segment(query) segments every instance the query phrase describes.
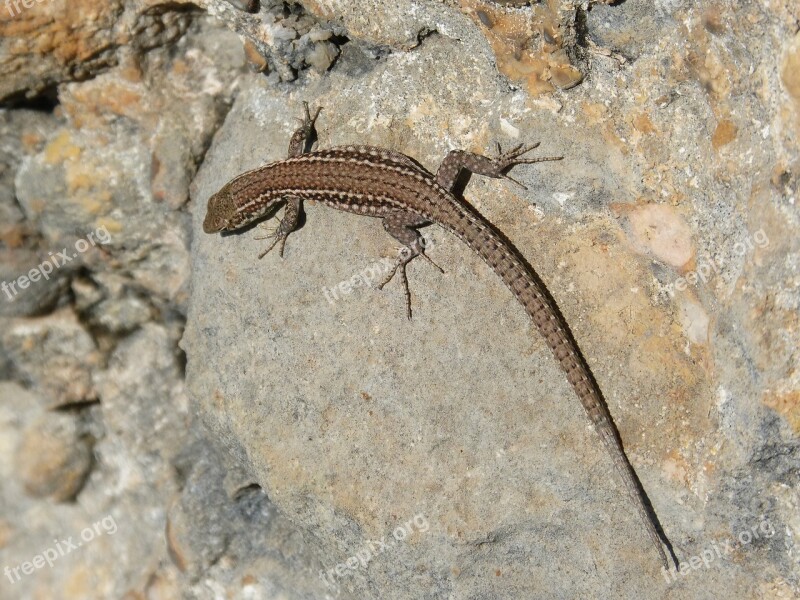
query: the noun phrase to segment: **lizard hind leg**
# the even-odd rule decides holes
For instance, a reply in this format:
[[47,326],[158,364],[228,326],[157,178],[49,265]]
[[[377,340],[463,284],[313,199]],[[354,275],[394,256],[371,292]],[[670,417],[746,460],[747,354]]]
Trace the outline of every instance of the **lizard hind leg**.
[[399,271],[405,294],[406,304],[406,313],[409,321],[412,317],[411,302],[411,295],[406,272],[406,267],[415,257],[422,256],[442,273],[445,272],[424,253],[424,238],[415,229],[429,222],[416,213],[403,211],[394,213],[383,218],[384,229],[393,237],[403,244],[396,262],[386,278],[378,285],[378,289],[383,289]]

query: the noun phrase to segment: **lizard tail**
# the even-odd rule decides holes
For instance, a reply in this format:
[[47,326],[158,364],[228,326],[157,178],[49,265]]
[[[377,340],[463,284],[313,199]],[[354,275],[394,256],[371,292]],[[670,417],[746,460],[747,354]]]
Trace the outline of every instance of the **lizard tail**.
[[453,206],[454,214],[443,222],[451,224],[448,228],[480,256],[504,282],[531,318],[559,363],[605,446],[632,500],[667,571],[671,567],[664,548],[668,548],[673,564],[678,564],[673,550],[661,527],[643,488],[625,453],[620,437],[600,390],[567,325],[556,304],[535,272],[510,242],[470,206]]

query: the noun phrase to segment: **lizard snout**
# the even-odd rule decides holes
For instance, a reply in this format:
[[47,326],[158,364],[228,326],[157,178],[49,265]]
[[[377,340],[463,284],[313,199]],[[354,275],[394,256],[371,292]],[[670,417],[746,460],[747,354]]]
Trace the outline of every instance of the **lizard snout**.
[[211,234],[227,229],[233,209],[232,202],[221,191],[211,196],[208,202],[206,215],[203,224],[203,232]]

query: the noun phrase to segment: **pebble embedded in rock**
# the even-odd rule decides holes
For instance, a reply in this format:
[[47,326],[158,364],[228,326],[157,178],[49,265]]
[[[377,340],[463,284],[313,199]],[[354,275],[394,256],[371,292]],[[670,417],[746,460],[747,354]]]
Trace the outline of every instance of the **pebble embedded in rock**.
[[632,240],[637,247],[673,267],[680,269],[694,257],[694,248],[691,229],[681,215],[671,206],[655,204],[649,204],[634,208],[627,214],[630,224]]
[[64,502],[73,499],[85,482],[92,465],[92,443],[84,433],[75,415],[68,412],[49,411],[45,413],[25,430],[21,441],[16,450],[16,471],[25,489],[31,496],[39,498],[48,498],[56,502]]

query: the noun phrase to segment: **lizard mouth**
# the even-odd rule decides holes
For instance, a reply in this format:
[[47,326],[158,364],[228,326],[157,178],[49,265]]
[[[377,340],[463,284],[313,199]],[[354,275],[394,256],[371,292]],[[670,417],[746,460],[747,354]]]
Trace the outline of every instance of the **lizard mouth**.
[[208,234],[216,233],[222,230],[224,226],[224,223],[221,223],[212,217],[212,215],[207,215],[203,223],[203,231]]

